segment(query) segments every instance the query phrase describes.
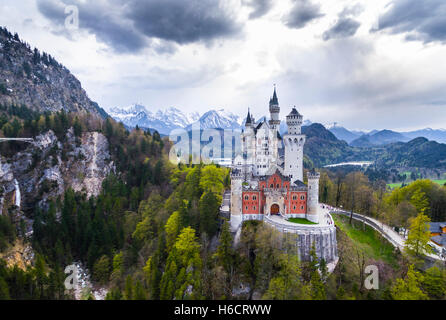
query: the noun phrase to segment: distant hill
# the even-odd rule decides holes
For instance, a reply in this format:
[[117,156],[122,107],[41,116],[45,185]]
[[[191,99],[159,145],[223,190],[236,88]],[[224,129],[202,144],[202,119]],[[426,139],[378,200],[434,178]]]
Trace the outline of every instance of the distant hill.
[[48,111],[52,112],[62,110],[69,112],[87,112],[99,115],[104,118],[108,117],[107,113],[94,102],[90,100],[78,79],[71,74],[70,71],[58,62],[50,55],[44,52],[42,53],[36,48],[32,50],[28,44],[20,40],[17,34],[13,35],[5,28],[0,28],[0,104],[9,105],[23,105],[35,111],[43,112]]
[[331,131],[339,140],[343,140],[349,143],[356,139],[360,137],[360,134],[356,133],[345,128],[340,126],[333,126],[327,130]]
[[440,143],[446,143],[446,129],[437,129],[425,128],[427,129],[423,129],[414,131],[406,132],[402,132],[403,135],[412,139],[419,137],[423,137]]
[[350,145],[356,147],[363,147],[380,146],[396,142],[406,142],[411,139],[397,132],[389,130],[382,130],[376,132],[372,134],[367,134],[360,137],[352,141],[351,141]]
[[[352,144],[356,146],[367,147],[373,145],[378,145],[401,141],[402,143],[418,137],[422,137],[441,143],[446,143],[446,129],[435,129],[427,128],[418,130],[401,132],[390,130],[373,130],[368,133],[361,131],[350,130],[344,127],[336,125],[327,126],[327,129],[335,135],[339,140],[343,140],[350,144],[355,140],[359,140]],[[375,136],[378,132],[380,134],[371,139],[367,139],[362,136]],[[374,141],[374,139],[380,140],[382,141]],[[389,132],[393,133],[395,134],[389,134]],[[379,138],[381,134],[383,137]]]
[[401,142],[389,144],[385,148],[385,152],[382,152],[377,160],[377,165],[384,167],[390,167],[395,165],[413,167],[438,168],[446,168],[446,144],[442,144],[435,141],[430,141],[423,137],[418,137],[406,143]]

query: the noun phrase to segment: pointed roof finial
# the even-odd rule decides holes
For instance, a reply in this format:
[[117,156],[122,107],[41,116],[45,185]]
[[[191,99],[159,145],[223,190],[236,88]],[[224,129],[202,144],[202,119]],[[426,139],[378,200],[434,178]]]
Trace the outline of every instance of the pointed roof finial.
[[251,117],[250,113],[250,109],[248,107],[248,112],[246,120],[245,125],[247,124],[251,124],[252,115]]
[[273,96],[270,100],[270,104],[278,105],[278,100],[276,92],[276,84],[274,84],[274,89]]

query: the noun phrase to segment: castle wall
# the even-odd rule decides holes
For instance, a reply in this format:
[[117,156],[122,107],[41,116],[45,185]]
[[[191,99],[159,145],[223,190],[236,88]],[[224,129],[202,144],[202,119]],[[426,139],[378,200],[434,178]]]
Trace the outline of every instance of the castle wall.
[[265,217],[264,222],[280,232],[282,236],[295,245],[300,261],[310,261],[310,251],[314,243],[316,254],[320,260],[323,258],[327,263],[334,261],[338,256],[337,248],[336,229],[334,225],[318,228],[300,227],[296,227],[292,229],[284,225],[277,225],[271,220]]

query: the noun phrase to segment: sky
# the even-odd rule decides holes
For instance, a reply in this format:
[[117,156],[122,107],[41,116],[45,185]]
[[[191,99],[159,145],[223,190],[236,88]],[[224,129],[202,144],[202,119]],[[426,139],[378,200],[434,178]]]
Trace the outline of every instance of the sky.
[[0,4],[0,23],[32,46],[49,53],[68,68],[81,82],[89,97],[105,109],[139,103],[154,111],[174,106],[186,113],[197,111],[201,114],[211,109],[223,109],[245,117],[248,107],[256,118],[268,114],[268,101],[276,84],[282,119],[295,105],[305,119],[325,124],[336,122],[349,129],[366,130],[378,129],[409,130],[428,127],[446,129],[446,0],[376,0],[370,1],[330,0],[109,0],[2,0]]

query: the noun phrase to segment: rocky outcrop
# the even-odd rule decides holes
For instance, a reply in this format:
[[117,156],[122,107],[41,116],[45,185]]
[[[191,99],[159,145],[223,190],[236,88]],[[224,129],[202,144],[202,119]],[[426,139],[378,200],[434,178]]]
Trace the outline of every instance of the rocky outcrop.
[[41,54],[38,50],[32,50],[27,44],[12,36],[7,30],[0,28],[0,103],[8,105],[25,105],[31,109],[39,112],[64,110],[68,112],[75,112],[88,113],[99,115],[105,118],[107,116],[106,112],[95,103],[89,99],[79,80],[71,74],[69,70],[60,64],[53,58],[45,53]]
[[83,156],[84,160],[71,164],[69,168],[73,169],[71,175],[73,177],[71,185],[75,191],[85,191],[88,197],[93,196],[97,196],[100,192],[103,181],[110,171],[114,170],[113,163],[110,158],[108,142],[105,136],[97,132],[91,132],[83,134],[81,146],[79,151]]
[[16,154],[10,159],[0,159],[0,183],[2,187],[0,191],[0,200],[1,212],[6,212],[17,200],[17,187],[19,187],[20,198],[20,211],[33,211],[36,202],[42,208],[47,207],[49,199],[55,198],[63,194],[68,187],[72,187],[76,191],[85,192],[87,197],[96,196],[100,193],[103,181],[109,173],[115,170],[113,162],[110,157],[108,141],[103,134],[96,132],[84,132],[81,137],[75,137],[74,131],[71,127],[67,132],[62,143],[51,130],[35,138],[33,143],[28,146],[25,150]]

